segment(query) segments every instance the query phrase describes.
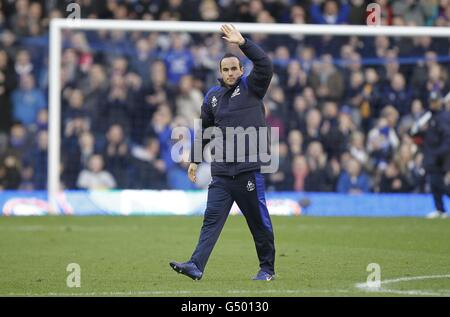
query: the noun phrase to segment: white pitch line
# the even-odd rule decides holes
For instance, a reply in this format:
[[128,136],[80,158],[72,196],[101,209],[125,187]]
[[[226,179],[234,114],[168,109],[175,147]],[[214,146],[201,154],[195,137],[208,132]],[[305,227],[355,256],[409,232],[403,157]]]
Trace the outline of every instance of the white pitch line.
[[[337,289],[333,290],[327,289],[293,289],[289,290],[234,290],[224,291],[211,290],[195,291],[191,290],[169,291],[139,291],[117,292],[101,292],[79,293],[60,293],[56,292],[44,293],[16,293],[0,294],[0,296],[60,296],[64,297],[69,296],[144,296],[161,296],[165,295],[169,296],[180,295],[193,295],[198,294],[221,295],[225,294],[232,295],[246,294],[250,293],[269,294],[308,294],[313,293],[336,294],[345,294],[353,292],[349,289]],[[383,287],[377,288],[368,287],[366,283],[358,283],[354,286],[359,290],[376,293],[387,293],[403,295],[420,296],[450,296],[450,290],[394,290]],[[403,277],[381,281],[381,285],[392,284],[401,282],[405,282],[417,280],[450,278],[450,274],[445,275],[418,276],[410,277]]]
[[230,295],[235,294],[246,294],[250,293],[271,294],[293,294],[324,293],[329,293],[333,294],[338,293],[348,293],[350,290],[341,289],[333,290],[311,289],[313,290],[232,290],[224,292],[215,290],[195,291],[139,291],[117,292],[101,292],[79,293],[59,293],[55,292],[45,293],[18,293],[0,294],[0,296],[73,296],[128,296],[151,295],[179,295],[200,294],[221,295],[225,293]]
[[[393,290],[382,286],[378,288],[374,287],[370,287],[365,283],[359,283],[355,284],[356,289],[362,290],[367,292],[382,293],[389,293],[402,295],[425,296],[450,296],[450,290]],[[450,278],[450,273],[445,275],[435,275],[423,276],[403,277],[381,281],[380,284],[382,285],[393,284],[401,282],[406,282],[411,281],[433,279],[441,279]]]

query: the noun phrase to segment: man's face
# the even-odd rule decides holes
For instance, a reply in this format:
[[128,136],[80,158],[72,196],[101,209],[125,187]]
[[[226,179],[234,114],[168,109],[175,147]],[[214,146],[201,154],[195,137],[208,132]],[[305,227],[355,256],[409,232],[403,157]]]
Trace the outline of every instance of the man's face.
[[239,64],[239,60],[235,57],[228,57],[223,59],[220,66],[221,66],[220,73],[221,71],[222,78],[225,83],[227,86],[231,86],[235,84],[239,77],[243,75],[243,69]]

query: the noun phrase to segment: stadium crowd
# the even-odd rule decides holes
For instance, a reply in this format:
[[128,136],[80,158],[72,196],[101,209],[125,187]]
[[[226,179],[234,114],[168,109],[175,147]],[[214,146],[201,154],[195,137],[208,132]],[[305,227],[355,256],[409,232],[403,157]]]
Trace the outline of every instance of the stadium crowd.
[[[441,98],[450,112],[450,51],[449,38],[349,37],[251,34],[251,38],[269,52],[274,64],[275,74],[265,100],[267,122],[280,130],[279,171],[266,177],[268,190],[356,193],[365,192],[426,192],[428,187],[422,165],[423,155],[418,144],[407,132],[427,109],[430,98]],[[199,168],[199,184],[191,184],[186,175],[187,162],[175,163],[171,157],[171,133],[174,127],[193,127],[193,120],[199,117],[204,94],[218,79],[218,62],[227,48],[219,34],[189,34],[106,31],[93,32],[65,31],[62,59],[62,141],[61,184],[66,189],[88,188],[181,189],[205,188],[209,181],[207,164]],[[366,0],[339,1],[249,0],[152,0],[62,1],[2,0],[0,10],[0,189],[46,189],[48,134],[48,26],[51,18],[68,16],[67,5],[73,2],[80,3],[82,18],[158,20],[217,21],[271,23],[366,24]],[[381,25],[450,26],[450,1],[446,0],[378,0],[381,10]],[[245,73],[252,67],[244,60]]]

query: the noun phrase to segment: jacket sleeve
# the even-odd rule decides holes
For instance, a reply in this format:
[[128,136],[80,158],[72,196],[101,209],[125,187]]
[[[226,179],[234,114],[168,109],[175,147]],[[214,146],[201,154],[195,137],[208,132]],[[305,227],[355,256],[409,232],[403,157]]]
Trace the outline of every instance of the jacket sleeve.
[[208,93],[204,99],[201,109],[200,124],[194,127],[194,137],[191,148],[190,162],[200,164],[203,159],[203,151],[205,147],[209,142],[210,140],[203,138],[204,131],[208,128],[214,125],[214,117],[211,109],[208,104]]
[[271,80],[273,73],[273,67],[272,62],[265,52],[257,45],[248,39],[246,37],[245,43],[240,46],[240,48],[245,55],[251,60],[253,64],[253,68],[247,79],[249,87],[258,97],[263,98],[267,90]]

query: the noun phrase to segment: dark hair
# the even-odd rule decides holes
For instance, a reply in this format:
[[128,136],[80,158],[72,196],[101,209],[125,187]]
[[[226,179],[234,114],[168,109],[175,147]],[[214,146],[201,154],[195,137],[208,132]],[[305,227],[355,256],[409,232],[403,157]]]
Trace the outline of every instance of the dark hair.
[[239,67],[242,68],[242,64],[240,58],[237,56],[231,53],[226,53],[220,60],[219,65],[220,71],[221,69],[221,64],[223,59],[233,57],[237,58],[239,62]]

